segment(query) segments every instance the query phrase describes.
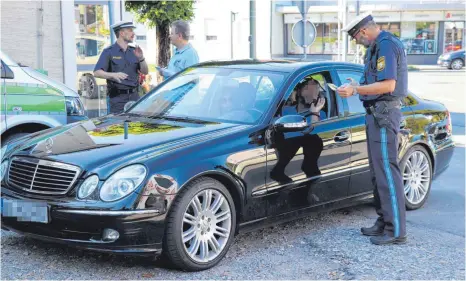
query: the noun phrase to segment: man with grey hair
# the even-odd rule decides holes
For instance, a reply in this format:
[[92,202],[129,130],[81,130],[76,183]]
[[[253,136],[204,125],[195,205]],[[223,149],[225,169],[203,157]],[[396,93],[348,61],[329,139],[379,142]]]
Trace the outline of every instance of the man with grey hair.
[[170,41],[176,48],[175,52],[173,56],[170,60],[167,68],[158,68],[159,72],[167,79],[173,75],[192,65],[199,63],[199,59],[198,55],[196,51],[189,42],[190,30],[189,23],[182,20],[178,20],[173,22],[171,26]]

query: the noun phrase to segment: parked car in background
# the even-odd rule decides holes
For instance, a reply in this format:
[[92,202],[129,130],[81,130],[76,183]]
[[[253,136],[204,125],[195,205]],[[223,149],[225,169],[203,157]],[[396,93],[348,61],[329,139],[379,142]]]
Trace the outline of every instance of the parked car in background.
[[457,51],[445,53],[441,55],[438,59],[437,64],[441,66],[446,67],[450,69],[458,70],[463,68],[465,64],[465,57],[466,49],[462,49]]
[[[351,78],[359,81],[364,72],[363,66],[349,63],[324,62],[314,63],[279,61],[248,61],[240,61],[204,63],[184,70],[158,86],[135,103],[129,103],[124,114],[106,116],[60,127],[32,135],[10,144],[2,150],[1,175],[2,228],[41,239],[99,251],[154,256],[163,253],[176,267],[191,271],[207,269],[214,266],[225,256],[237,233],[305,216],[323,209],[328,210],[367,202],[373,198],[365,122],[365,110],[357,95],[343,99],[333,89]],[[454,147],[450,114],[444,105],[409,94],[402,108],[403,119],[400,125],[398,157],[405,187],[406,208],[411,210],[421,208],[429,196],[432,180],[449,166]],[[309,123],[309,103],[295,90],[311,79],[314,83],[314,93],[325,99],[320,121]],[[17,211],[10,206],[35,208],[34,215]]]
[[55,81],[49,77],[29,67],[20,65],[0,51],[1,59],[1,138],[2,146],[5,144],[18,138],[38,131],[88,119],[85,115],[85,109],[77,93],[62,83]]
[[462,40],[456,40],[453,44],[453,42],[446,44],[445,49],[445,53],[454,51],[458,51],[458,50],[462,49]]

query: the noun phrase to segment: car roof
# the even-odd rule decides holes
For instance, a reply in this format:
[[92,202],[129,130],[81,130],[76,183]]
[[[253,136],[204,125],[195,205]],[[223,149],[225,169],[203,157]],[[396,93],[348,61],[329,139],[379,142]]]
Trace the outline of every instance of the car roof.
[[303,61],[279,60],[255,60],[249,59],[251,60],[220,61],[211,61],[198,64],[197,67],[217,67],[221,68],[242,69],[250,70],[267,71],[275,71],[280,72],[291,73],[300,70],[306,70],[310,68],[315,68],[326,67],[330,68],[337,67],[356,67],[360,68],[362,65],[353,63],[326,61],[313,62]]

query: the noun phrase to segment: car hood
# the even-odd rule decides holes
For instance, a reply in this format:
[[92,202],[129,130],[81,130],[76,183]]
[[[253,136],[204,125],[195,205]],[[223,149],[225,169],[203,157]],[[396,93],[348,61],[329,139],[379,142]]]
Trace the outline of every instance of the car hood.
[[93,119],[61,127],[38,134],[30,138],[26,138],[13,148],[8,154],[30,156],[68,163],[87,168],[91,168],[124,159],[146,155],[150,152],[159,151],[171,151],[227,134],[231,131],[236,131],[249,126],[228,123],[181,121],[173,121],[162,119],[153,119],[120,115]]
[[455,51],[444,53],[441,55],[443,57],[447,55],[452,56],[459,55],[466,52],[466,50],[464,49]]

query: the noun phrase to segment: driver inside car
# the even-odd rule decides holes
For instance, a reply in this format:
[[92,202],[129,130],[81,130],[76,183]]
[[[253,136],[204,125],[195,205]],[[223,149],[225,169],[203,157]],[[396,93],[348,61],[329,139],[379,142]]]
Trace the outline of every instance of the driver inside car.
[[261,112],[254,108],[256,97],[256,90],[250,83],[244,82],[239,83],[235,84],[234,82],[231,84],[236,86],[230,87],[224,91],[220,99],[221,119],[238,121],[247,122],[254,122],[261,116]]

